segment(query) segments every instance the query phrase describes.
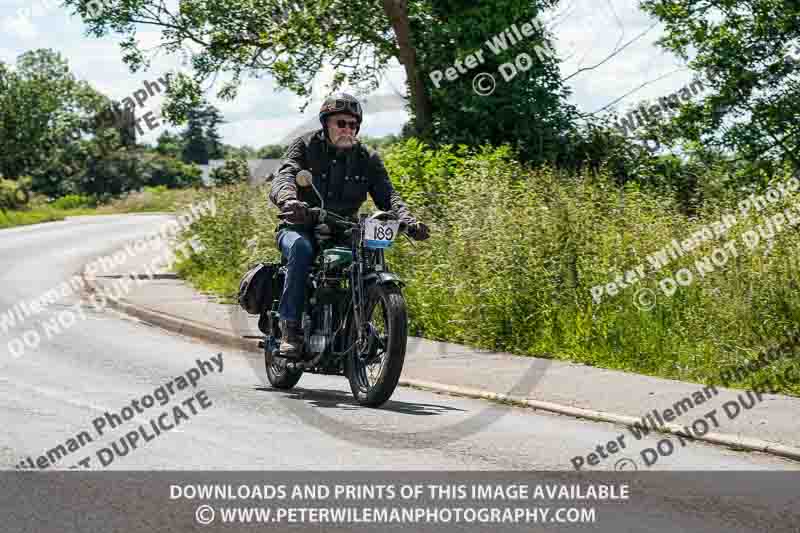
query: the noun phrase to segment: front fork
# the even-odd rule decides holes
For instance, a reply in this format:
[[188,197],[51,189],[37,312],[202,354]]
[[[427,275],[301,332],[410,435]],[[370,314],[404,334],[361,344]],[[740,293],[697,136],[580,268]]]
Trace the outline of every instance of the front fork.
[[[354,323],[353,325],[356,329],[356,346],[363,346],[364,341],[368,338],[368,333],[365,326],[367,320],[365,307],[366,301],[366,289],[364,279],[364,272],[367,262],[366,251],[362,245],[363,234],[359,225],[358,235],[353,238],[352,243],[352,249],[354,261],[351,273],[351,281],[353,308]],[[382,262],[382,252],[379,261]]]
[[354,264],[354,269],[351,276],[351,280],[354,324],[353,325],[356,329],[356,344],[362,344],[365,335],[364,328],[365,319],[364,314],[365,291],[363,277],[363,264],[360,260]]

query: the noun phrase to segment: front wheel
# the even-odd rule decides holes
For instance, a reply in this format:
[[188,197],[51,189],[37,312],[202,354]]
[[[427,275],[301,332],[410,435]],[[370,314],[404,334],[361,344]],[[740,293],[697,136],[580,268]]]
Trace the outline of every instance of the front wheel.
[[369,287],[365,309],[365,320],[370,333],[361,343],[357,342],[354,327],[350,327],[350,344],[354,347],[345,359],[345,373],[348,377],[353,395],[360,405],[378,407],[389,399],[397,386],[404,362],[407,340],[407,313],[405,301],[399,288],[392,284],[376,285]]

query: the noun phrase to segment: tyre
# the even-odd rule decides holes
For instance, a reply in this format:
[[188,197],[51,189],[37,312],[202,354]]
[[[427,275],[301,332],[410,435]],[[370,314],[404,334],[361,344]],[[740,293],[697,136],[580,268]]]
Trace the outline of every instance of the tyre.
[[355,347],[345,360],[345,373],[349,380],[352,393],[359,404],[371,407],[377,407],[385,403],[392,395],[397,385],[403,367],[407,342],[407,311],[405,301],[399,288],[391,284],[371,286],[368,291],[365,316],[372,333],[368,341],[359,345],[356,341],[355,327],[350,328],[351,345]]
[[303,370],[290,370],[286,365],[286,358],[272,357],[273,349],[277,348],[278,341],[276,342],[274,336],[271,340],[269,336],[265,342],[265,360],[266,372],[269,382],[274,388],[286,390],[293,388],[297,383],[303,374]]

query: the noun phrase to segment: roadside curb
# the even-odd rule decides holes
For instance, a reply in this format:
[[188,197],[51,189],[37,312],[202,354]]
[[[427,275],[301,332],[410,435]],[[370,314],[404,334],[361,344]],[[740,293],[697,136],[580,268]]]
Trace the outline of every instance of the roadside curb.
[[[128,302],[123,299],[116,300],[108,298],[107,305],[123,313],[139,319],[145,322],[172,332],[204,340],[218,344],[248,351],[261,352],[257,340],[239,338],[226,332],[190,320],[156,311]],[[87,292],[91,294],[98,291],[95,280],[88,278],[82,274]]]
[[[397,385],[446,393],[472,398],[503,402],[522,407],[526,407],[593,421],[613,423],[631,427],[636,423],[641,424],[641,418],[575,407],[471,388],[418,380],[401,378]],[[251,352],[262,353],[257,340],[239,338],[227,332],[175,316],[152,310],[126,301],[109,299],[107,304],[121,312],[172,332]],[[759,439],[728,434],[710,432],[700,437],[694,437],[677,424],[666,424],[653,433],[675,434],[691,440],[726,446],[738,451],[755,451],[800,461],[800,448]],[[96,281],[83,276],[88,293],[97,292]]]
[[[563,405],[539,400],[535,400],[475,389],[416,380],[405,380],[401,379],[399,383],[403,385],[423,389],[445,392],[480,399],[504,402],[516,405],[594,421],[615,423],[630,427],[637,423],[641,425],[641,418]],[[689,434],[680,426],[676,424],[666,424],[653,432],[659,433],[679,435],[689,440],[698,441],[727,446],[736,450],[756,451],[800,461],[800,448],[790,446],[774,442],[728,434],[709,432],[701,437],[696,437]]]

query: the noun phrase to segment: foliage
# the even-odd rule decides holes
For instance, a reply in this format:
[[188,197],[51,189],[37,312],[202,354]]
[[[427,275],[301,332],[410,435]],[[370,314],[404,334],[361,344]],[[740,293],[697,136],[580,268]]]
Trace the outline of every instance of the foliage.
[[7,211],[0,209],[0,229],[26,225],[36,224],[46,222],[63,220],[66,215],[62,212],[57,211],[45,208],[46,209],[26,210],[17,210]]
[[[592,300],[591,287],[611,282],[617,274],[647,262],[646,256],[720,218],[722,208],[705,202],[693,218],[677,212],[675,199],[628,184],[621,190],[605,175],[573,175],[568,179],[549,170],[532,170],[517,163],[508,148],[439,153],[410,142],[391,151],[386,160],[398,188],[409,194],[413,212],[431,223],[432,238],[413,247],[401,240],[389,251],[389,264],[405,279],[412,334],[516,354],[554,357],[684,380],[714,381],[723,369],[749,360],[797,324],[800,314],[796,250],[800,243],[800,231],[787,229],[775,238],[773,246],[740,253],[739,257],[666,298],[657,282],[681,267],[694,268],[694,262],[722,244],[711,241],[657,273],[647,270],[645,280],[598,304]],[[181,265],[181,273],[203,288],[229,295],[235,294],[240,276],[253,261],[278,258],[274,240],[275,210],[268,207],[263,195],[244,185],[216,192],[218,215],[196,223],[189,233],[199,235],[207,250]],[[415,193],[414,179],[437,184],[441,168],[448,168],[448,201],[440,206],[426,207],[427,197]],[[639,287],[653,290],[658,303],[650,312],[637,307],[635,296]],[[742,232],[764,221],[765,212],[743,220],[726,237],[741,242]],[[428,171],[419,167],[417,159],[427,161]],[[751,378],[776,371],[768,367]],[[798,365],[797,359],[779,365]],[[798,387],[784,392],[800,393]]]
[[280,145],[265,145],[258,150],[257,154],[257,158],[268,159],[282,159],[286,150],[286,146]]
[[[540,16],[545,8],[555,2],[532,2],[528,0],[506,0],[499,5],[468,0],[449,0],[444,2],[417,3],[412,20],[412,27],[416,39],[425,45],[420,46],[418,58],[421,72],[444,71],[473,52],[483,50],[484,63],[453,81],[443,78],[438,89],[429,76],[424,77],[435,113],[428,138],[442,144],[462,144],[477,146],[486,143],[494,145],[510,144],[522,159],[538,164],[557,159],[567,148],[565,138],[572,128],[572,107],[565,102],[569,92],[561,81],[558,58],[551,53],[553,37],[538,31],[514,45],[503,35],[507,48],[496,55],[488,51],[485,43],[514,24],[518,27]],[[519,72],[508,82],[498,72],[501,64],[514,61],[522,53],[527,53],[532,63],[528,70]],[[473,78],[480,72],[494,73],[496,85],[490,96],[481,96],[473,89]]]
[[186,163],[193,163],[203,165],[207,165],[209,160],[209,145],[208,140],[205,135],[205,115],[202,108],[189,110],[187,128],[182,133],[183,146],[182,160]]
[[130,191],[137,190],[144,186],[146,178],[143,172],[143,166],[140,154],[123,148],[113,149],[117,141],[107,139],[108,143],[101,141],[95,142],[88,146],[86,152],[85,165],[73,179],[76,191],[80,193],[96,196],[102,199],[108,199]]
[[117,112],[120,108],[84,82],[76,80],[67,63],[59,54],[49,50],[39,49],[22,54],[17,61],[17,69],[12,71],[0,64],[0,155],[0,172],[8,178],[30,175],[30,188],[35,192],[57,197],[67,194],[112,195],[141,187],[136,160],[135,136],[131,132],[130,120]]
[[209,159],[221,159],[225,158],[223,144],[218,129],[218,125],[225,123],[219,110],[212,105],[208,105],[205,109],[205,135],[208,146],[208,155]]
[[795,126],[800,120],[800,84],[797,77],[800,72],[800,4],[792,0],[754,0],[750,2],[718,2],[710,0],[644,0],[640,6],[665,24],[665,36],[658,41],[662,46],[687,61],[695,72],[699,72],[712,91],[702,100],[683,104],[679,115],[664,130],[664,138],[698,142],[710,149],[734,151],[746,161],[755,163],[765,158],[791,162],[795,170],[800,168],[800,136]]
[[180,135],[173,134],[168,131],[163,131],[157,139],[155,150],[160,155],[179,159],[184,149],[184,142]]
[[189,111],[187,127],[181,134],[182,158],[185,163],[193,163],[206,165],[210,159],[222,159],[225,153],[225,149],[218,131],[218,126],[224,123],[220,111],[214,106],[204,102]]
[[225,162],[223,166],[214,169],[210,175],[215,185],[230,185],[248,181],[250,174],[249,168],[247,162],[242,159],[232,159]]
[[399,193],[410,205],[427,208],[433,213],[439,212],[442,207],[451,201],[451,179],[458,172],[463,171],[465,157],[473,152],[463,145],[456,147],[446,146],[437,151],[432,151],[427,144],[414,137],[404,142],[393,145],[387,148],[384,162],[394,186]]
[[182,188],[202,185],[202,171],[195,165],[188,165],[173,157],[159,156],[149,158],[145,171],[148,176],[146,182],[148,185],[155,186],[163,185],[169,188]]
[[93,197],[73,194],[70,194],[56,199],[50,204],[52,208],[59,210],[66,210],[84,208],[92,208],[97,206],[97,199]]
[[202,288],[228,296],[235,295],[241,275],[255,262],[270,258],[277,260],[279,256],[274,239],[277,211],[265,200],[267,192],[241,183],[231,187],[212,189],[217,211],[215,217],[207,216],[192,224],[191,233],[197,237],[206,249],[202,254],[194,254],[187,260],[177,265],[179,275],[190,278]]
[[15,181],[0,178],[0,210],[4,210],[19,209],[27,205],[29,198],[29,179],[23,179]]
[[33,175],[35,169],[42,166],[66,145],[70,145],[85,132],[91,129],[88,118],[100,107],[101,97],[84,82],[76,80],[69,70],[66,60],[59,54],[51,50],[40,49],[24,53],[17,58],[16,70],[12,70],[0,61],[0,173],[8,179],[15,179],[24,174]]

